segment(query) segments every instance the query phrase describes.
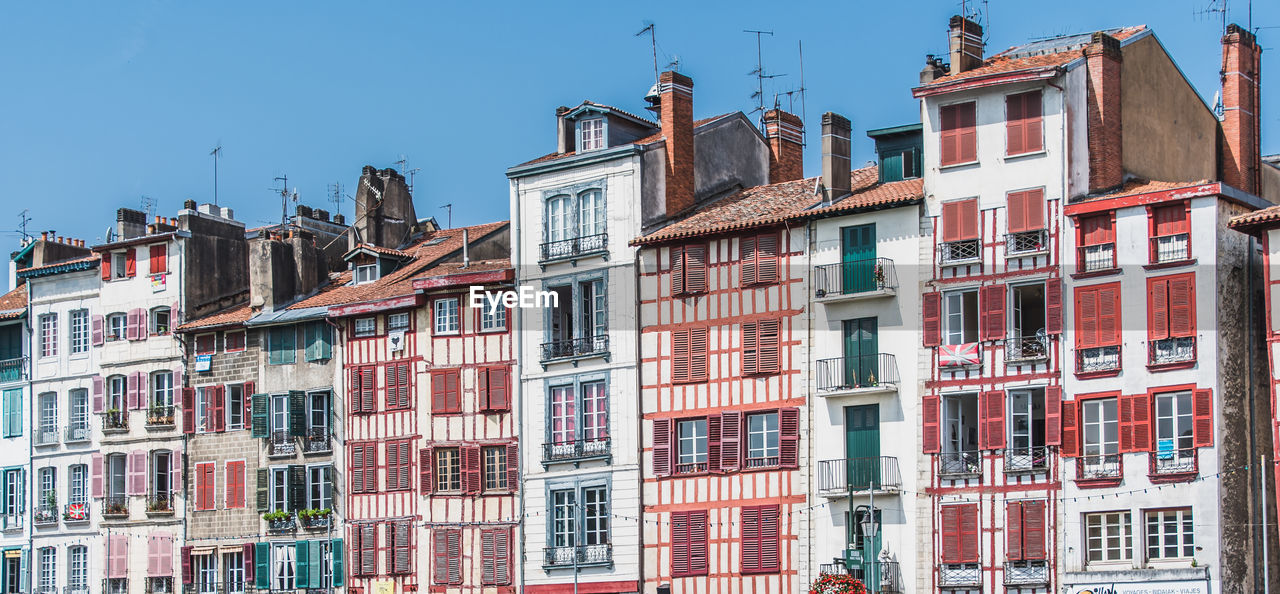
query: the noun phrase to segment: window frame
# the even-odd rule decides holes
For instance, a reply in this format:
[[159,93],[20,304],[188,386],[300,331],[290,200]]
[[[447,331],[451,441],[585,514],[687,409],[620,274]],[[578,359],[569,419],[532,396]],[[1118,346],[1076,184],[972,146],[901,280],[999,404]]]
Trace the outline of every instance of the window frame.
[[[466,489],[464,472],[463,468],[462,447],[455,445],[449,446],[438,446],[432,448],[432,468],[433,492],[444,495],[461,495],[465,493]],[[442,464],[442,455],[451,458],[447,464]],[[447,466],[448,476],[441,469]]]
[[[171,334],[173,330],[171,310],[170,306],[157,306],[147,310],[147,328],[149,336],[163,336]],[[160,329],[159,318],[162,313],[165,317],[165,322],[163,330]]]
[[[223,353],[237,353],[247,351],[247,330],[241,330],[228,330],[223,333]],[[234,335],[239,335],[241,339],[238,347],[234,347],[230,338]]]
[[[376,316],[366,316],[352,319],[352,334],[353,338],[366,338],[375,337],[380,335]],[[368,323],[368,328],[361,328],[363,323]]]
[[[1195,542],[1194,515],[1192,507],[1169,507],[1169,508],[1142,509],[1143,527],[1143,557],[1147,562],[1164,563],[1182,561],[1195,558]],[[1163,516],[1174,513],[1180,530],[1173,535],[1180,537],[1181,542],[1173,546],[1181,550],[1179,554],[1172,556],[1166,556],[1162,554],[1153,556],[1151,540],[1152,516],[1163,518],[1155,524],[1159,527],[1164,524]],[[1154,535],[1158,540],[1171,535],[1161,530]],[[1160,541],[1154,548],[1159,549],[1166,549],[1169,545]],[[1191,554],[1186,554],[1189,546]],[[1188,523],[1191,530],[1186,530]]]
[[58,317],[57,313],[47,313],[39,316],[38,321],[39,325],[40,347],[40,358],[52,358],[57,357],[59,353],[58,346]]
[[[476,328],[478,333],[496,333],[508,331],[507,321],[510,315],[509,309],[500,302],[496,304],[492,304],[485,300],[476,312]],[[499,325],[496,320],[501,320]]]
[[[1150,246],[1148,264],[1152,266],[1169,266],[1187,262],[1193,259],[1191,225],[1190,201],[1178,201],[1147,205],[1148,225],[1148,234]],[[1182,257],[1165,260],[1160,260],[1158,244],[1161,238],[1178,236],[1186,234],[1185,251]],[[1183,228],[1180,232],[1158,235],[1160,220],[1159,214],[1163,211],[1175,211],[1180,211],[1181,216],[1174,222]]]
[[579,153],[602,150],[608,148],[607,135],[607,122],[604,116],[581,118],[576,121],[578,145],[577,149]]
[[200,333],[194,337],[193,344],[193,351],[195,355],[212,355],[217,353],[217,332]]
[[114,312],[106,315],[104,322],[104,342],[120,341],[127,340],[128,334],[128,322],[127,313],[123,312]]
[[[1005,143],[1006,157],[1017,157],[1042,153],[1045,149],[1043,120],[1044,112],[1043,106],[1044,100],[1042,89],[1038,88],[1004,95],[1005,120],[1006,128]],[[1015,120],[1020,129],[1024,148],[1015,153],[1009,140],[1014,131],[1014,124]],[[1033,123],[1037,130],[1036,136],[1037,146],[1031,147],[1025,145],[1028,138],[1027,130]],[[1020,102],[1021,117],[1015,119],[1011,114],[1011,105],[1015,98]],[[1036,115],[1032,117],[1026,116],[1026,109],[1033,95]]]
[[[775,467],[780,465],[781,458],[780,410],[769,410],[744,414],[744,427],[746,435],[746,441],[744,449],[744,463],[746,468]],[[759,418],[765,418],[766,422],[762,431],[757,432],[752,425],[753,420]],[[756,448],[754,444],[754,439],[757,434],[763,435],[764,444],[762,448]],[[773,424],[771,430],[766,420],[772,416]],[[751,455],[758,449],[765,455],[757,456]],[[771,437],[773,442],[772,446],[768,445]],[[753,464],[753,459],[762,461]],[[773,455],[768,455],[771,450]]]
[[[1133,559],[1133,535],[1132,512],[1127,510],[1101,511],[1084,513],[1082,520],[1084,544],[1084,567],[1095,567],[1101,565],[1131,564]],[[1108,558],[1111,554],[1107,542],[1113,538],[1118,540],[1117,558]],[[1098,540],[1101,547],[1097,551],[1102,558],[1095,560],[1090,560],[1095,550],[1092,541]],[[1095,518],[1099,520],[1096,526],[1101,532],[1096,539],[1089,532],[1095,527],[1089,523]],[[1108,521],[1110,516],[1114,516],[1117,523],[1113,525]],[[1113,537],[1110,532],[1114,529],[1116,533]]]
[[[439,297],[432,300],[432,336],[456,336],[461,334],[461,300],[455,296],[450,297]],[[452,313],[447,309],[450,304],[452,305]]]
[[68,312],[69,324],[69,354],[73,357],[88,354],[91,344],[90,319],[88,309],[80,308]]
[[[1116,233],[1116,210],[1112,210],[1104,212],[1084,215],[1075,218],[1076,250],[1076,262],[1077,274],[1098,274],[1109,273],[1118,269],[1118,247]],[[1087,255],[1089,248],[1111,245],[1111,262],[1109,267],[1105,266],[1089,268]],[[1097,228],[1103,236],[1109,236],[1110,241],[1096,241],[1086,239],[1086,221],[1100,221],[1106,224],[1101,224]]]
[[379,267],[376,261],[372,263],[353,265],[353,270],[352,274],[353,284],[358,285],[366,284],[374,282],[379,279]]

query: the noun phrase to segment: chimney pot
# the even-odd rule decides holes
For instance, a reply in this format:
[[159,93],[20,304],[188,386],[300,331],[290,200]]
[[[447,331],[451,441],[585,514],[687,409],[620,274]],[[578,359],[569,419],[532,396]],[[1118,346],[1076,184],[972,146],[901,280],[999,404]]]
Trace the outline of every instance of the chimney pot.
[[47,231],[43,232],[41,232],[41,240],[44,241],[48,241],[48,237],[49,235]]
[[822,115],[822,168],[823,184],[827,192],[826,201],[831,202],[846,195],[851,192],[851,122],[846,118],[831,111]]
[[777,109],[766,111],[764,117],[766,131],[765,135],[770,147],[770,183],[779,183],[803,178],[803,121],[793,114]]
[[692,207],[695,200],[695,187],[693,121],[693,82],[691,78],[673,71],[665,71],[659,76],[658,91],[661,108],[660,113],[661,130],[665,141],[665,216],[673,217]]
[[949,44],[952,73],[960,73],[980,67],[983,62],[983,28],[975,22],[959,15],[954,15],[949,22]]
[[565,114],[571,111],[569,107],[563,106],[558,106],[555,111],[557,122],[557,154],[564,154],[575,149],[573,127],[565,118]]

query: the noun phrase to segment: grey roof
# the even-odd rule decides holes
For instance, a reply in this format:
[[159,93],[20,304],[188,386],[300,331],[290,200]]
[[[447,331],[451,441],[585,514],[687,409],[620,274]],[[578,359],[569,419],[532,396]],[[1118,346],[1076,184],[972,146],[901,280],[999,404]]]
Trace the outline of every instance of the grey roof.
[[[1051,37],[1016,46],[999,54],[1009,58],[1016,58],[1052,54],[1083,48],[1089,44],[1092,38],[1093,32]],[[1113,36],[1123,29],[1114,28],[1101,31]]]
[[279,310],[261,313],[252,317],[245,323],[249,326],[262,326],[286,324],[327,318],[328,306],[303,308]]

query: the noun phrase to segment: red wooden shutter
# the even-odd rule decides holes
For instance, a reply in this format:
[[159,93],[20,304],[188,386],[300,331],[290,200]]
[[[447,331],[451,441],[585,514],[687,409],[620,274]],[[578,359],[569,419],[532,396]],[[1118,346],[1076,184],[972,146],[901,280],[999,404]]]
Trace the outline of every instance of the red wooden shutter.
[[488,389],[488,405],[491,410],[500,411],[510,410],[511,406],[509,395],[510,366],[498,366],[489,369],[487,385]]
[[743,322],[740,327],[742,350],[742,356],[741,375],[749,375],[758,373],[759,365],[758,338],[758,325],[755,323],[747,323]]
[[1119,440],[1118,447],[1120,452],[1124,453],[1137,451],[1134,446],[1133,428],[1133,410],[1134,404],[1133,399],[1134,395],[1121,395],[1117,397]]
[[706,417],[707,431],[707,466],[708,472],[717,473],[721,471],[720,465],[721,457],[721,416],[713,414]]
[[760,570],[768,572],[776,572],[780,570],[780,546],[781,534],[780,519],[781,515],[779,505],[761,507],[759,516],[760,526],[759,542],[760,546]]
[[684,289],[686,293],[697,293],[704,292],[708,289],[707,282],[707,247],[704,243],[684,247]]
[[[215,478],[216,464],[211,462],[206,464],[204,471],[205,479],[202,495],[205,501],[205,509],[215,509],[215,494],[216,480]],[[224,507],[226,503],[224,500]]]
[[360,397],[361,403],[360,407],[362,412],[374,412],[376,409],[376,401],[375,366],[366,366],[360,369],[361,383],[361,388]]
[[485,367],[477,368],[477,381],[476,386],[479,410],[486,411],[490,410],[490,396],[489,383],[490,369]]
[[481,583],[484,585],[492,585],[496,583],[495,569],[496,545],[495,541],[496,535],[496,529],[481,529],[481,540],[482,562],[482,578]]
[[1076,349],[1083,349],[1092,348],[1098,346],[1099,305],[1098,301],[1099,293],[1098,289],[1093,287],[1077,288],[1076,315]]
[[940,528],[941,538],[941,558],[944,563],[951,563],[960,562],[962,558],[960,547],[960,525],[961,505],[948,505],[941,507],[941,524]]
[[354,493],[361,493],[364,489],[364,450],[362,444],[353,444],[351,448],[351,463],[350,467],[351,479],[351,491]]
[[780,368],[780,319],[765,319],[758,322],[759,336],[758,341],[759,351],[757,365],[757,372],[763,374],[779,373]]
[[1046,207],[1044,196],[1044,190],[1040,188],[1024,191],[1025,199],[1024,197],[1025,204],[1024,219],[1027,231],[1031,231],[1046,229],[1045,214]]
[[743,573],[752,573],[760,571],[760,507],[742,507],[741,512],[740,535],[741,554],[740,565]]
[[1062,403],[1061,415],[1062,437],[1060,452],[1063,457],[1074,457],[1079,455],[1078,403],[1074,401],[1064,401]]
[[419,453],[420,492],[427,495],[433,491],[434,483],[434,477],[432,476],[433,452],[432,448],[422,448]]
[[519,479],[519,448],[517,442],[511,442],[506,447],[506,470],[507,488],[513,491],[518,491],[520,482]]
[[182,388],[181,395],[181,401],[183,425],[183,432],[189,434],[195,433],[195,408],[194,404],[195,398],[195,388]]
[[112,276],[111,264],[112,258],[110,253],[103,253],[101,259],[100,269],[101,273],[101,279],[104,281],[110,281]]
[[948,202],[942,204],[942,216],[943,242],[949,242],[958,241],[962,238],[962,234],[961,230],[962,226],[961,221],[963,215],[961,211],[961,203],[956,201]]
[[779,236],[775,233],[768,233],[760,236],[757,240],[758,251],[757,262],[757,281],[761,283],[772,283],[777,281],[779,277]]
[[183,584],[193,584],[192,559],[192,546],[183,546],[180,551],[181,561],[181,578]]
[[1024,147],[1027,152],[1043,150],[1042,115],[1042,92],[1037,90],[1022,94],[1024,98],[1023,105],[1023,129],[1025,136]]
[[1139,452],[1146,452],[1152,450],[1154,426],[1151,410],[1151,397],[1145,393],[1132,396],[1132,451]]
[[462,453],[465,458],[463,462],[463,467],[465,474],[465,480],[464,487],[466,492],[472,494],[476,494],[480,493],[482,484],[481,481],[482,476],[481,469],[481,455],[480,446],[467,446],[462,448]]
[[256,543],[249,542],[242,545],[242,556],[244,575],[244,581],[247,586],[255,582],[255,569],[254,556]]
[[1029,230],[1027,226],[1027,202],[1026,198],[1027,192],[1023,191],[1007,192],[1006,201],[1006,225],[1009,233],[1017,233]]
[[1023,542],[1023,503],[1019,501],[1006,501],[1006,559],[1012,561],[1018,561],[1024,559]]
[[214,405],[209,413],[213,417],[211,418],[214,431],[221,432],[225,432],[225,385],[219,385],[214,388],[213,401]]
[[744,237],[739,240],[740,274],[740,285],[747,286],[758,282],[758,263],[757,242],[755,237]]
[[732,471],[740,469],[741,451],[741,439],[742,413],[738,411],[727,411],[720,414],[721,423],[720,432],[720,457],[719,466],[722,471]]
[[377,571],[377,560],[376,556],[377,546],[377,525],[373,523],[369,523],[360,526],[361,536],[361,570],[364,575],[375,575]]
[[679,247],[672,247],[668,250],[671,262],[670,271],[671,295],[682,295],[686,292],[685,275],[685,248]]
[[1019,94],[1006,96],[1006,155],[1013,155],[1021,154],[1027,151],[1025,144],[1025,125],[1024,121],[1025,114],[1023,104],[1023,95]]
[[670,442],[672,421],[668,419],[653,419],[653,471],[656,476],[667,476],[671,475],[672,450]]
[[1099,287],[1097,294],[1097,310],[1096,339],[1095,346],[1117,346],[1121,344],[1121,312],[1120,289],[1119,282]]
[[980,226],[980,217],[977,198],[958,202],[959,206],[959,222],[960,240],[966,240],[979,239],[981,235]]
[[445,396],[446,412],[461,412],[460,381],[460,370],[454,369],[446,373],[445,385],[446,391]]
[[389,364],[384,367],[384,394],[386,410],[393,410],[399,408],[398,397],[398,383],[399,377],[396,371],[397,364]]
[[1006,444],[1005,418],[1005,391],[989,391],[982,394],[983,401],[982,405],[983,411],[983,449],[1003,449]]
[[962,562],[972,563],[980,561],[980,556],[979,505],[975,503],[961,506],[960,521],[960,535],[959,540]]
[[1061,410],[1062,406],[1061,393],[1061,386],[1051,385],[1045,388],[1045,399],[1044,403],[1045,417],[1044,423],[1045,431],[1045,445],[1050,446],[1060,445],[1062,441]]
[[1194,278],[1193,274],[1186,274],[1168,278],[1169,318],[1169,335],[1175,337],[1190,337],[1195,335],[1196,324],[1195,319],[1195,311]]
[[976,148],[977,141],[976,134],[976,103],[970,102],[958,106],[957,115],[959,162],[963,163],[977,161]]
[[670,517],[671,576],[678,577],[689,575],[690,571],[689,512],[673,512]]
[[[377,453],[378,444],[375,442],[365,444],[365,471],[364,475],[365,483],[365,491],[369,493],[373,493],[378,491],[378,476]],[[387,481],[390,482],[390,476]]]
[[671,377],[673,382],[678,383],[688,382],[690,378],[690,335],[689,330],[675,330],[671,332],[672,340]]
[[1169,283],[1167,278],[1148,279],[1148,293],[1149,313],[1148,336],[1149,340],[1161,340],[1170,337],[1169,304],[1168,294],[1169,290]]
[[149,246],[149,274],[157,274],[167,272],[167,246],[163,244]]
[[691,574],[704,575],[708,572],[708,531],[707,524],[708,512],[703,510],[689,512],[689,568]]
[[708,331],[707,327],[690,328],[689,334],[690,338],[689,347],[690,354],[689,377],[690,381],[704,382],[708,380],[708,360],[709,354]]
[[922,425],[923,453],[940,453],[940,437],[939,433],[940,425],[940,398],[936,396],[925,396],[922,401]]
[[1196,389],[1193,393],[1193,442],[1195,447],[1211,447],[1214,442],[1214,406],[1212,389]]
[[136,276],[136,250],[133,248],[127,248],[125,253],[126,257],[126,277],[131,278]]
[[984,286],[981,290],[982,319],[983,335],[984,340],[1000,340],[1004,338],[1006,333],[1006,289],[1004,284]]
[[923,326],[924,346],[933,347],[941,344],[941,293],[936,292],[922,294]]
[[432,412],[437,413],[444,412],[446,408],[446,401],[445,396],[446,388],[445,371],[439,370],[431,373],[432,383],[432,392],[431,396],[432,406]]
[[784,468],[798,468],[798,444],[800,432],[800,417],[798,408],[781,408],[779,412],[779,465]]
[[1022,503],[1022,548],[1023,558],[1029,560],[1044,560],[1046,556],[1045,534],[1046,526],[1046,506],[1044,501],[1028,501]]
[[1052,335],[1061,334],[1063,327],[1063,296],[1062,281],[1058,279],[1047,279],[1045,286],[1046,333]]

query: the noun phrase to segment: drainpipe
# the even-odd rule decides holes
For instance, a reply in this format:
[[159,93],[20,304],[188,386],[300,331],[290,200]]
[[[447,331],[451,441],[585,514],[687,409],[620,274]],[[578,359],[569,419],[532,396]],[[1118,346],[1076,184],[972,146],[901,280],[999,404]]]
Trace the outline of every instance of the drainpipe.
[[[815,375],[814,368],[813,345],[815,344],[814,315],[816,308],[812,284],[813,269],[812,265],[813,255],[817,245],[816,238],[816,220],[811,219],[806,226],[806,250],[809,257],[807,272],[803,286],[806,293],[807,310],[811,321],[807,325],[806,344],[809,349],[807,376],[809,383],[803,392],[810,395],[813,391],[812,381]],[[809,513],[807,520],[809,524],[809,543],[805,565],[809,568],[809,574],[804,577],[812,584],[815,556],[815,548],[813,543],[817,542],[814,531],[816,524],[813,513]],[[817,499],[817,490],[813,481],[814,455],[813,439],[809,439],[807,446],[807,470],[809,474],[809,492],[812,499]],[[814,406],[810,402],[808,408],[809,434],[813,435]]]
[[[512,339],[515,343],[515,372],[517,380],[514,384],[514,396],[519,404],[514,407],[516,436],[526,435],[523,429],[524,408],[523,385],[523,313],[521,307],[512,308],[514,314],[512,322],[513,335]],[[516,519],[520,545],[519,582],[523,587],[525,583],[526,550],[526,513],[524,492],[525,480],[521,460],[517,460],[516,464],[520,474],[520,480],[516,488],[519,514]],[[521,242],[524,238],[521,233],[513,243],[512,265],[514,269],[513,282],[517,292],[522,281],[521,266]],[[517,206],[513,209],[514,217],[511,229],[522,230],[520,201],[519,180],[517,179],[514,193]],[[518,451],[527,458],[529,453],[523,439],[518,439],[519,443]]]
[[[637,527],[639,537],[638,582],[642,592],[645,584],[644,567],[644,508],[645,504],[644,497],[643,435],[643,408],[640,397],[636,399],[636,435],[641,445],[637,449],[639,456],[637,474],[637,481],[639,505],[638,515],[639,519]],[[635,297],[633,301],[633,307],[636,362],[634,371],[637,395],[642,395],[641,351],[640,296],[639,284],[641,276],[641,265],[640,248],[635,248],[633,252],[633,259],[635,290]]]

